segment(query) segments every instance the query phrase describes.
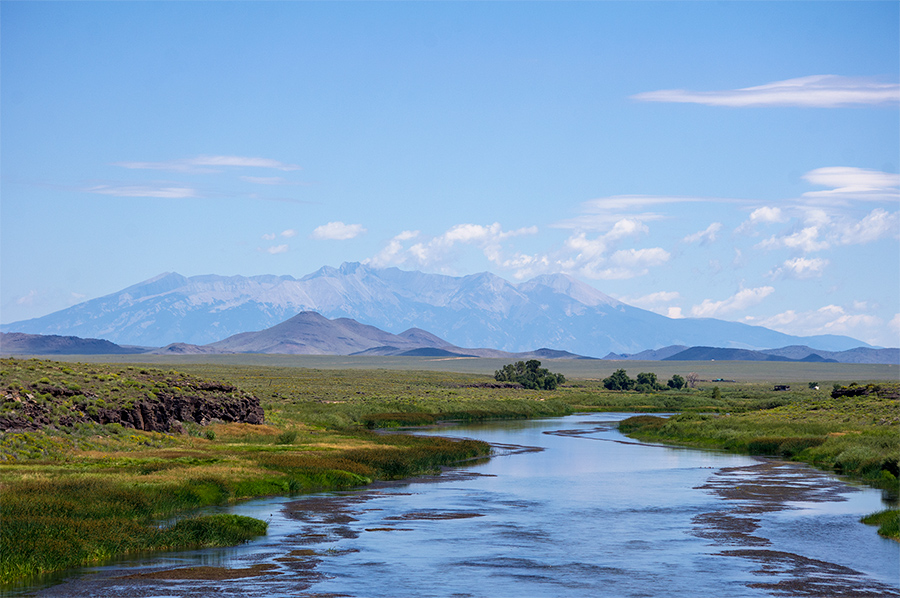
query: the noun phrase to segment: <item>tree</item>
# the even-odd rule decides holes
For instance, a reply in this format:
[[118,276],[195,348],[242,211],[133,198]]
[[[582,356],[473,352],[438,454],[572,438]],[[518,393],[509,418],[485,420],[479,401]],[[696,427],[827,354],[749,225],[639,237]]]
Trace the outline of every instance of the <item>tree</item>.
[[687,383],[690,388],[695,388],[696,384],[699,379],[699,374],[692,372],[687,375]]
[[635,385],[635,381],[629,377],[624,369],[619,369],[610,376],[602,381],[605,388],[609,390],[631,390]]
[[553,373],[545,368],[541,368],[541,362],[536,360],[530,360],[526,362],[520,361],[513,364],[508,364],[495,372],[495,380],[503,382],[512,382],[520,384],[527,389],[548,390],[554,390],[561,384],[565,383],[565,375]]
[[658,381],[656,373],[639,373],[637,376],[635,389],[640,392],[650,392],[660,390],[662,386]]
[[674,374],[667,383],[668,388],[679,390],[685,387],[687,383],[683,377],[677,374]]

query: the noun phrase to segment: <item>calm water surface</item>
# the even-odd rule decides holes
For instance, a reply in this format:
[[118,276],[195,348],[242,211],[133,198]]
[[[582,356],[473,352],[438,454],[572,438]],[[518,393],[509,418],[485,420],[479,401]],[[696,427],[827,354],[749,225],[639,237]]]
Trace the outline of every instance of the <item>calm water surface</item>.
[[719,453],[641,445],[616,432],[615,423],[629,414],[593,414],[543,420],[444,428],[429,433],[486,440],[498,446],[496,458],[439,475],[405,483],[379,485],[360,491],[254,501],[227,510],[270,520],[269,535],[241,547],[168,554],[72,572],[55,585],[27,590],[28,596],[237,597],[408,597],[765,596],[900,596],[900,544],[879,538],[874,528],[857,523],[860,516],[885,508],[880,492],[848,486],[832,476],[798,465]]

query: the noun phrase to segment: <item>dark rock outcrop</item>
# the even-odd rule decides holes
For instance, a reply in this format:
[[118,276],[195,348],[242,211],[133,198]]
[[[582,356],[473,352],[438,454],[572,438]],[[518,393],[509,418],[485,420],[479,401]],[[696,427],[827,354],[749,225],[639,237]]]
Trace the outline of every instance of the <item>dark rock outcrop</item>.
[[141,400],[126,408],[99,408],[91,404],[90,399],[71,390],[55,387],[35,388],[37,394],[50,394],[56,399],[70,399],[73,407],[65,414],[54,418],[52,406],[48,402],[35,399],[35,394],[31,393],[13,398],[19,404],[14,411],[0,414],[0,430],[37,430],[52,425],[67,427],[81,423],[116,424],[139,430],[155,432],[180,432],[184,423],[203,425],[218,421],[264,424],[264,413],[257,397],[239,391],[234,387],[213,383],[205,383],[181,393],[160,392],[155,399]]

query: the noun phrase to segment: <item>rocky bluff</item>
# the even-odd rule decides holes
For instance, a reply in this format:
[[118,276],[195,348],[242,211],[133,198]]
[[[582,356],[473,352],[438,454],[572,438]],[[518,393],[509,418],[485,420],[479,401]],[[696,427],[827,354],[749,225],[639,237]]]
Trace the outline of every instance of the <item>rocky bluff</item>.
[[175,372],[128,368],[112,371],[82,364],[68,365],[51,362],[12,360],[4,360],[3,384],[1,391],[0,430],[36,430],[48,427],[70,427],[81,423],[114,424],[145,431],[179,433],[186,423],[204,425],[214,422],[264,423],[264,414],[258,398],[228,383],[204,380]]

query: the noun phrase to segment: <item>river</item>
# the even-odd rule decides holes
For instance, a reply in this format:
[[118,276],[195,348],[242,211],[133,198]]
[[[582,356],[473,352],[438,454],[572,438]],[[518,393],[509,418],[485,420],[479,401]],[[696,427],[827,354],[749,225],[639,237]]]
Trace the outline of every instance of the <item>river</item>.
[[24,594],[46,597],[117,596],[168,598],[209,596],[226,597],[580,597],[900,596],[900,544],[877,537],[875,528],[858,523],[860,516],[886,508],[880,492],[847,484],[833,476],[798,464],[713,452],[639,444],[621,435],[614,424],[630,414],[584,414],[570,417],[440,428],[426,433],[482,439],[496,445],[496,457],[435,475],[398,483],[380,483],[358,491],[251,501],[226,510],[269,520],[268,536],[235,548],[159,554],[66,573],[51,584],[29,589]]

